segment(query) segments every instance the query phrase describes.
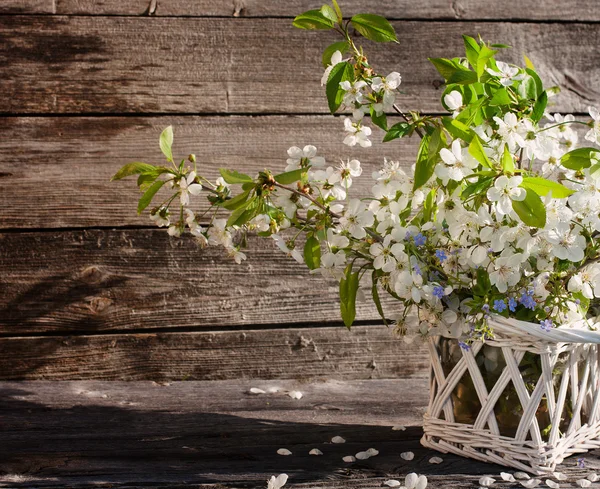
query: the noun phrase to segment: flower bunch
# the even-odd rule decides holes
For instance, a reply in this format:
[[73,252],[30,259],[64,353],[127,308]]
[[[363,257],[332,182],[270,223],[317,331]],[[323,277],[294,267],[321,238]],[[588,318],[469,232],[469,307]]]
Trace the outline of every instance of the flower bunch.
[[[445,81],[442,104],[449,114],[436,117],[404,112],[395,104],[402,77],[395,71],[384,76],[375,72],[350,30],[376,42],[396,42],[394,28],[382,17],[362,13],[345,22],[336,1],[305,13],[293,20],[298,28],[336,30],[343,38],[325,49],[323,82],[331,112],[344,111],[344,144],[369,148],[374,128],[382,130],[384,143],[407,137],[421,138],[414,165],[386,159],[372,175],[371,196],[362,199],[351,195],[351,186],[365,171],[357,158],[328,164],[313,145],[289,148],[284,172],[261,171],[255,177],[224,168],[214,183],[199,174],[194,155],[176,165],[172,155],[173,131],[169,127],[160,136],[160,146],[171,166],[156,166],[139,163],[126,164],[113,178],[117,179],[136,174],[143,194],[137,211],[145,210],[161,187],[171,188],[171,196],[151,210],[151,218],[175,237],[188,231],[204,245],[222,245],[239,264],[245,257],[243,251],[249,231],[274,240],[278,248],[314,272],[339,281],[341,316],[348,327],[354,322],[356,297],[367,276],[373,300],[385,323],[390,317],[408,341],[435,333],[459,338],[466,349],[471,341],[493,335],[487,320],[494,314],[538,323],[542,330],[590,318],[600,294],[600,113],[590,107],[591,122],[576,121],[574,116],[548,113],[548,100],[558,92],[557,87],[546,89],[529,59],[524,68],[496,60],[496,55],[508,46],[488,43],[464,35],[465,57],[429,59]],[[190,204],[204,193],[211,207],[201,215],[195,214]],[[379,295],[382,290],[397,300],[394,310],[384,311]],[[585,140],[594,146],[578,147],[577,125],[587,126]],[[388,126],[388,115],[395,111],[403,120]],[[227,218],[218,217],[223,209],[229,213]]]

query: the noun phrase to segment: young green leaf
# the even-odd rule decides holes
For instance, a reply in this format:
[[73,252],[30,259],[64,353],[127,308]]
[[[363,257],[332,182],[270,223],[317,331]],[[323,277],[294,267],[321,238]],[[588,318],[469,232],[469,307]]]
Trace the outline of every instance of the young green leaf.
[[163,154],[164,154],[168,161],[173,162],[172,150],[173,138],[173,126],[169,126],[164,129],[160,136],[159,141],[160,148]]
[[561,165],[569,169],[577,171],[588,168],[593,164],[600,162],[600,150],[588,147],[584,147],[573,150],[563,155],[560,161]]
[[344,276],[340,282],[339,290],[341,315],[345,325],[349,330],[353,323],[356,315],[356,298],[359,282],[359,273],[352,273],[352,264],[349,264],[346,268]]
[[508,144],[505,144],[504,147],[502,159],[502,168],[504,172],[514,173],[515,169],[514,160],[513,156],[510,152],[508,148]]
[[442,122],[445,128],[449,133],[453,139],[460,139],[468,143],[472,140],[473,134],[468,126],[458,120],[451,117],[443,117]]
[[497,51],[488,48],[487,46],[483,45],[480,50],[476,65],[474,68],[479,81],[485,73],[485,68],[488,62],[497,52]]
[[454,84],[467,85],[478,82],[478,78],[476,73],[467,69],[457,69],[447,81],[448,84]]
[[574,193],[574,190],[568,188],[560,183],[539,177],[524,177],[522,182],[521,187],[532,190],[540,196],[545,196],[552,191],[552,197],[560,199],[568,197]]
[[220,168],[219,171],[226,183],[231,184],[236,184],[253,183],[253,179],[249,176],[238,172],[233,170],[229,170],[224,168]]
[[311,30],[326,30],[334,28],[334,22],[323,14],[321,10],[310,10],[295,17],[293,24],[296,28]]
[[531,227],[542,228],[546,225],[546,210],[543,202],[538,194],[530,188],[526,188],[527,195],[523,201],[512,201],[512,205],[513,209],[525,224]]
[[338,4],[337,0],[332,0],[332,3],[338,19],[338,23],[340,23],[341,24],[343,20],[342,12]]
[[327,67],[331,63],[331,59],[333,55],[336,51],[340,51],[343,54],[348,51],[349,45],[347,41],[340,41],[330,45],[325,49],[322,57],[322,61],[323,67]]
[[[421,142],[417,156],[417,160],[415,170],[413,190],[416,190],[426,184],[430,177],[433,175],[436,163],[433,158],[430,158],[430,154],[435,153],[434,141],[434,137],[426,134],[421,141]],[[435,129],[438,133],[435,139],[439,140],[439,129]]]
[[400,122],[395,124],[387,130],[387,132],[383,139],[383,142],[387,142],[395,139],[403,137],[411,132],[412,128],[411,124],[407,122]]
[[133,162],[123,166],[111,179],[111,181],[119,180],[123,178],[137,174],[140,174],[152,171],[156,169],[155,166],[140,162]]
[[226,226],[228,227],[236,225],[241,226],[247,222],[254,216],[255,210],[254,206],[252,206],[256,198],[255,196],[254,198],[245,202],[240,206],[232,212],[228,219]]
[[333,8],[328,5],[323,5],[320,10],[321,14],[328,19],[335,23],[338,21],[337,15]]
[[363,37],[376,42],[397,42],[397,37],[394,29],[390,23],[383,17],[372,14],[359,14],[351,17],[351,22],[356,31],[360,33]]
[[468,62],[475,71],[477,66],[477,61],[479,57],[480,47],[475,39],[467,35],[462,35],[465,47],[466,55]]
[[474,135],[468,149],[469,153],[480,163],[485,167],[489,168],[493,168],[493,166],[484,150],[482,143],[478,135]]
[[479,267],[476,273],[477,281],[476,285],[472,288],[474,295],[484,297],[482,296],[486,296],[491,289],[491,282],[487,270],[483,267]]
[[534,70],[535,72],[535,68],[529,57],[524,54],[523,55],[525,63],[527,69]]
[[234,210],[242,206],[247,200],[251,190],[247,190],[227,200],[220,205],[229,210]]
[[353,65],[347,62],[339,63],[333,67],[329,75],[326,85],[326,92],[329,108],[332,114],[335,113],[342,103],[345,92],[340,87],[340,83],[344,81],[352,81],[354,76],[354,69]]
[[539,97],[542,93],[544,91],[543,84],[538,74],[532,69],[526,68],[526,73],[534,80],[536,87],[536,96],[535,98]]
[[371,105],[370,112],[370,116],[373,123],[380,128],[385,131],[387,131],[387,118],[385,112],[383,112],[379,115],[377,115],[377,114],[373,107]]
[[148,207],[152,200],[154,196],[166,182],[162,180],[155,182],[147,189],[138,202],[138,206],[137,211],[140,215],[142,211]]
[[467,185],[463,190],[461,194],[461,199],[465,200],[474,195],[482,194],[486,192],[488,188],[490,188],[494,181],[495,177],[493,176],[487,176],[481,178],[474,182]]
[[316,237],[312,236],[307,239],[304,248],[304,255],[305,263],[311,271],[320,267],[321,250],[319,241]]
[[282,173],[274,176],[275,181],[283,185],[288,185],[302,179],[303,175],[307,172],[307,168],[302,168],[288,172]]
[[506,88],[501,88],[496,90],[489,101],[489,105],[492,106],[511,105],[512,101],[510,97]]
[[388,323],[384,313],[382,305],[380,299],[377,284],[377,273],[374,269],[372,276],[372,287],[371,291],[373,300],[376,306],[378,312],[385,326],[388,326]]
[[461,65],[457,61],[444,58],[427,58],[433,64],[436,69],[442,76],[446,80],[450,79],[450,78],[458,69],[466,70],[466,68]]
[[547,93],[544,90],[538,98],[535,104],[531,115],[531,119],[535,122],[539,122],[543,116],[547,105],[548,99]]

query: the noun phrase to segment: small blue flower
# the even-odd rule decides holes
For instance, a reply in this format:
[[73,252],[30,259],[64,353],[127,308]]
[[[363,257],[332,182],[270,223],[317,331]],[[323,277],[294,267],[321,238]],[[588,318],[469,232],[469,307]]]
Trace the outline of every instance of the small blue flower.
[[578,467],[581,468],[585,468],[585,458],[578,458],[577,461]]
[[517,306],[517,302],[514,298],[510,297],[508,301],[508,307],[511,312],[515,312]]
[[506,310],[507,308],[507,306],[504,300],[495,300],[494,302],[493,309],[500,313]]
[[436,249],[435,255],[439,260],[440,262],[444,262],[448,257],[445,250],[439,249],[437,251]]
[[472,348],[468,344],[462,341],[459,341],[458,344],[462,350],[468,351]]
[[419,266],[420,265],[415,264],[413,267],[414,272],[418,275],[422,275],[422,272]]
[[576,305],[580,305],[581,301],[580,299],[576,299],[575,302]]
[[435,286],[433,289],[433,295],[438,298],[441,299],[444,295],[444,288],[441,286]]
[[412,234],[410,231],[407,231],[404,239],[408,241],[409,240],[411,239],[413,235]]
[[519,302],[526,308],[533,310],[536,308],[537,304],[534,298],[533,297],[533,290],[528,288],[527,292],[523,293],[519,299]]
[[540,321],[541,328],[545,331],[548,332],[552,329],[553,323],[551,319],[547,319]]
[[427,239],[422,233],[418,233],[413,239],[416,246],[419,247],[425,245]]
[[482,310],[486,313],[488,313],[490,309],[489,304],[485,304],[482,306]]

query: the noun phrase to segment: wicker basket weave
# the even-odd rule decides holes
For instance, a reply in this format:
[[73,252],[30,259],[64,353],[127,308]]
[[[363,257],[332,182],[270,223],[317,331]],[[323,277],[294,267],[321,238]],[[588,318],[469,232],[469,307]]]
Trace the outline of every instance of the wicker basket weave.
[[[480,342],[474,343],[469,350],[461,350],[462,356],[448,374],[444,375],[438,347],[439,338],[430,338],[429,345],[431,359],[430,394],[429,408],[424,417],[424,435],[421,442],[424,446],[443,452],[495,463],[540,475],[552,472],[565,457],[600,447],[600,387],[599,354],[600,333],[577,326],[556,328],[548,332],[541,329],[540,325],[501,317],[493,317],[490,322],[495,334],[494,340],[488,340],[485,344],[501,349],[506,365],[492,389],[487,389],[475,357],[484,345]],[[460,423],[455,420],[452,394],[465,374],[470,376],[481,406],[473,424]],[[515,391],[522,408],[522,414],[514,437],[501,436],[494,408],[500,397],[508,386]],[[542,372],[531,393],[525,384],[518,366],[527,351],[540,356]],[[542,400],[552,427],[544,433],[540,428],[536,414]],[[561,378],[552,379],[559,355],[565,365]],[[569,406],[570,420],[566,429],[564,411],[566,402]],[[564,432],[560,432],[561,421]]]

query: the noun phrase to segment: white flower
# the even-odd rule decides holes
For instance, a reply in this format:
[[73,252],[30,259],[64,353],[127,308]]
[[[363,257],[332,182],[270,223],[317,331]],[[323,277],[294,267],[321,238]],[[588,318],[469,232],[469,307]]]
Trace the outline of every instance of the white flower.
[[559,222],[554,228],[547,231],[547,240],[553,245],[552,252],[556,258],[577,263],[583,259],[585,255],[584,251],[586,247],[586,238],[579,233],[579,227],[571,228],[570,224],[565,222]]
[[350,235],[357,239],[363,239],[366,235],[365,227],[373,225],[374,221],[374,217],[371,211],[367,210],[362,202],[357,199],[352,199],[345,210],[343,217],[341,217],[339,222],[342,229],[350,233]]
[[362,169],[359,160],[353,159],[346,162],[341,162],[340,166],[337,167],[337,172],[333,174],[332,178],[329,179],[329,182],[334,184],[339,182],[343,187],[348,188],[353,184],[352,177],[359,177],[362,173]]
[[162,207],[155,212],[150,214],[150,219],[159,227],[169,226],[170,222],[169,217],[169,212],[167,208]]
[[242,252],[240,251],[238,247],[231,247],[227,249],[227,251],[229,256],[234,259],[234,260],[237,264],[241,264],[242,261],[246,260],[246,255]]
[[401,75],[396,72],[392,72],[386,78],[376,77],[372,79],[371,87],[374,92],[379,92],[383,90],[383,110],[390,110],[394,104],[395,98],[395,91],[401,83]]
[[352,107],[356,103],[362,103],[364,95],[362,89],[367,86],[366,82],[362,80],[359,80],[353,83],[346,81],[340,82],[340,88],[346,92],[343,99],[344,104],[348,107]]
[[271,478],[267,481],[268,485],[268,489],[281,489],[286,483],[288,479],[288,475],[284,473],[276,477],[275,476],[271,476]]
[[348,247],[350,242],[347,237],[340,234],[336,234],[335,230],[332,228],[328,228],[327,233],[327,243],[331,249],[340,249]]
[[448,109],[453,112],[453,117],[455,118],[463,107],[463,101],[462,94],[455,90],[454,90],[444,96],[444,102]]
[[326,68],[322,77],[321,82],[321,86],[326,85],[330,74],[333,67],[343,61],[342,54],[339,50],[334,52],[331,58],[330,63]]
[[281,236],[277,234],[270,235],[274,240],[279,249],[296,260],[300,264],[304,263],[303,253],[301,252],[293,246],[293,243],[287,241]]
[[286,161],[287,165],[285,169],[286,172],[292,171],[308,165],[315,167],[319,167],[324,166],[326,160],[322,157],[317,157],[317,148],[312,145],[307,145],[302,149],[295,146],[290,147],[287,151],[289,157]]
[[265,232],[269,231],[271,224],[271,219],[269,215],[265,214],[260,214],[252,219],[248,224],[253,228],[260,232]]
[[405,246],[401,243],[391,243],[392,237],[389,235],[385,237],[383,242],[377,242],[371,245],[369,250],[371,255],[375,258],[373,263],[374,269],[381,269],[386,272],[391,272],[395,267],[396,258],[403,260],[408,257],[404,252]]
[[491,201],[496,202],[496,211],[501,215],[505,215],[510,213],[512,209],[512,201],[523,201],[526,197],[526,190],[518,186],[522,183],[523,178],[520,176],[509,177],[502,175],[496,179],[493,187],[489,188],[487,192],[487,196]]
[[344,120],[345,131],[349,133],[345,138],[343,142],[349,146],[354,146],[358,144],[362,147],[366,148],[371,146],[372,142],[368,138],[371,134],[371,128],[367,126],[363,126],[359,123],[353,123],[349,117]]
[[519,74],[519,69],[515,67],[512,67],[506,63],[499,61],[496,62],[498,71],[492,70],[491,68],[487,68],[486,71],[493,76],[500,78],[500,83],[504,86],[511,86],[516,81],[521,80],[525,78],[525,74]]
[[196,178],[196,171],[191,171],[187,177],[181,177],[179,181],[180,193],[180,199],[181,205],[188,205],[190,201],[189,194],[196,195],[200,194],[202,189],[202,185],[198,183],[193,183]]
[[592,107],[588,107],[588,111],[593,120],[592,126],[590,130],[586,133],[585,138],[587,140],[595,143],[600,145],[600,113],[596,107]]
[[440,156],[445,164],[436,165],[435,171],[436,175],[441,179],[444,185],[447,185],[448,180],[461,181],[465,176],[470,175],[479,163],[470,154],[467,148],[462,148],[459,140],[454,140],[451,147],[451,151],[446,148],[440,149]]
[[168,230],[167,231],[170,236],[176,237],[180,237],[182,233],[182,229],[180,225],[176,224],[169,226]]
[[231,245],[232,241],[232,237],[230,233],[226,228],[226,219],[215,219],[212,224],[212,225],[208,230],[208,241],[210,245],[221,245],[228,249]]
[[339,281],[344,275],[344,270],[346,262],[346,257],[344,251],[339,251],[336,253],[329,252],[322,255],[320,263],[320,268],[313,270],[313,273],[319,271],[323,277],[329,278],[332,277]]
[[525,141],[521,135],[522,129],[521,125],[518,120],[516,114],[509,112],[505,114],[503,119],[496,117],[493,118],[498,126],[498,133],[501,137],[508,145],[511,152],[515,151],[518,145],[520,147],[525,147]]
[[197,237],[204,237],[205,229],[198,223],[194,214],[188,207],[185,210],[186,217],[185,221],[189,228],[191,234]]
[[518,253],[508,255],[499,257],[493,262],[494,270],[489,275],[491,284],[496,286],[499,292],[503,293],[507,291],[509,286],[514,286],[519,282],[521,275],[519,268],[522,261],[522,254]]

